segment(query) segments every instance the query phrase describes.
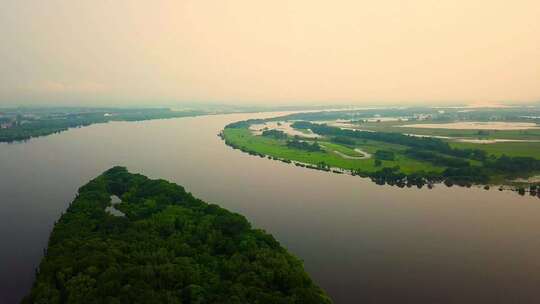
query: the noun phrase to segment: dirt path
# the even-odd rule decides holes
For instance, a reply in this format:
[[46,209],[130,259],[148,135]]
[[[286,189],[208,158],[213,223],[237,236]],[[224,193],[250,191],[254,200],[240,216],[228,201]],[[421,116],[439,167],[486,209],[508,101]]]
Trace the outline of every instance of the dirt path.
[[343,153],[339,151],[334,150],[333,152],[337,154],[341,157],[346,159],[361,160],[367,159],[371,158],[371,154],[368,153],[360,149],[357,148],[353,150],[362,155],[360,156],[351,156]]

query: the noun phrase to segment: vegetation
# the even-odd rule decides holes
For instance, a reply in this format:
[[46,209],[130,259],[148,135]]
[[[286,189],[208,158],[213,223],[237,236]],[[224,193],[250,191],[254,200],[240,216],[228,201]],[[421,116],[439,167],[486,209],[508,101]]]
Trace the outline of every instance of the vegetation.
[[280,139],[287,139],[287,136],[283,131],[271,129],[272,130],[266,130],[262,132],[262,136],[271,137],[271,138]]
[[[296,161],[302,164],[313,164],[316,168],[320,168],[319,163],[325,163],[327,172],[336,167],[347,170],[352,174],[369,177],[378,183],[386,183],[401,186],[420,186],[440,182],[450,185],[470,186],[474,184],[501,183],[510,183],[517,178],[532,176],[540,172],[540,159],[529,156],[515,156],[503,154],[494,154],[482,149],[483,145],[469,146],[460,146],[438,138],[412,136],[394,132],[379,132],[345,129],[307,121],[295,121],[291,127],[302,130],[308,129],[322,137],[315,141],[305,138],[301,140],[294,138],[295,144],[291,144],[292,139],[276,138],[269,138],[265,140],[251,134],[247,128],[252,122],[246,121],[232,124],[226,127],[223,134],[226,144],[250,153],[289,161]],[[364,158],[358,155],[357,148],[373,155],[371,159]],[[311,140],[311,145],[318,145],[322,151],[307,149]],[[258,119],[257,123],[265,122]]]
[[486,158],[486,154],[485,151],[478,149],[454,149],[448,143],[437,138],[427,137],[420,137],[410,136],[398,133],[372,132],[354,130],[342,129],[338,127],[333,127],[323,124],[319,124],[308,122],[297,122],[292,125],[295,128],[309,128],[316,134],[328,136],[340,136],[359,139],[364,139],[390,143],[409,147],[417,149],[421,149],[434,151],[458,157],[467,157],[475,159],[482,160]]
[[[486,151],[487,155],[492,155],[498,157],[504,155],[515,157],[525,157],[540,158],[540,142],[501,142],[497,143],[486,144],[480,145],[482,150]],[[472,143],[454,142],[450,142],[450,144],[453,148],[460,149],[464,149],[477,148],[479,144]]]
[[380,160],[387,160],[391,161],[395,160],[395,156],[394,152],[390,151],[382,150],[377,150],[374,155],[375,159]]
[[[302,113],[292,114],[279,118],[285,120],[326,121],[345,120],[358,129],[380,132],[412,134],[424,136],[433,136],[472,139],[495,139],[540,140],[540,128],[521,130],[485,130],[471,129],[417,128],[405,126],[409,124],[460,122],[468,121],[487,122],[518,122],[535,123],[540,127],[540,106],[534,107],[520,107],[500,109],[479,108],[473,110],[461,108],[447,108],[443,110],[426,107],[415,107],[399,109],[398,108],[334,111]],[[540,159],[540,150],[536,150],[535,156]],[[508,146],[516,143],[500,143]],[[383,118],[394,118],[387,121]]]
[[355,141],[352,139],[348,137],[344,136],[335,136],[337,137],[332,137],[331,140],[334,143],[346,145],[350,146],[354,146],[355,145]]
[[[253,229],[244,217],[195,198],[182,187],[163,180],[151,180],[141,175],[128,173],[124,167],[114,167],[79,189],[79,194],[56,224],[51,234],[48,247],[39,268],[34,286],[22,303],[270,303],[332,303],[322,290],[315,285],[303,269],[302,262],[287,252],[271,235],[259,230]],[[122,202],[113,207],[123,212],[126,216],[114,216],[104,210],[111,204],[111,194],[120,197]]]
[[[364,122],[354,123],[358,129],[380,132],[400,133],[409,134],[413,134],[421,136],[431,136],[467,139],[482,139],[486,140],[495,139],[534,140],[540,139],[540,129],[516,130],[488,130],[466,129],[423,128],[409,127],[406,125],[415,124],[430,123],[428,124],[451,122],[453,121],[424,120],[426,121],[408,121]],[[521,120],[520,122],[536,122],[529,120]]]
[[[356,172],[360,172],[367,174],[381,169],[375,166],[375,159],[369,158],[356,159],[346,158],[334,152],[337,151],[345,155],[353,156],[357,157],[361,155],[352,148],[336,144],[328,141],[318,140],[318,144],[324,150],[320,152],[308,152],[303,150],[286,147],[287,140],[277,140],[261,136],[255,136],[246,128],[232,128],[226,127],[223,131],[223,137],[227,145],[253,155],[266,156],[285,162],[295,161],[304,164],[311,164],[315,166],[323,162],[334,168],[340,168]],[[392,167],[399,164],[400,168],[403,172],[410,173],[420,170],[427,171],[438,171],[442,172],[445,168],[438,168],[428,163],[415,160],[408,157],[402,154],[396,154],[396,161],[385,161],[385,166]],[[374,153],[382,147],[386,150],[398,151],[406,149],[405,147],[389,144],[371,141],[361,143],[361,149],[369,153]]]
[[8,142],[23,141],[35,137],[39,137],[61,132],[71,128],[81,127],[99,123],[104,123],[112,121],[134,121],[183,117],[201,115],[206,113],[201,111],[173,111],[169,109],[103,109],[98,108],[94,109],[72,109],[68,108],[56,109],[46,110],[13,110],[4,114],[0,117],[6,126],[0,129],[0,142]]
[[413,158],[430,162],[434,164],[443,166],[452,167],[466,167],[470,166],[470,162],[461,158],[447,156],[436,153],[431,151],[410,149],[405,152],[405,154]]
[[320,146],[317,142],[310,143],[306,141],[302,141],[297,139],[292,139],[294,140],[288,140],[287,143],[287,147],[306,151],[311,152],[321,152],[323,151]]

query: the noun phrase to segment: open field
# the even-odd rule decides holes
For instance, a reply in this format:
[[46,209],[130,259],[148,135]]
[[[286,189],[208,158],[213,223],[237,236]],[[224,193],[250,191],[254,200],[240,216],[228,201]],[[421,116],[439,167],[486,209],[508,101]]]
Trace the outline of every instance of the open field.
[[[269,123],[258,121],[252,123],[248,121],[232,124],[224,129],[222,135],[228,145],[249,153],[289,162],[312,165],[320,169],[341,168],[352,173],[370,177],[374,182],[401,185],[422,185],[427,183],[442,182],[467,186],[474,184],[516,184],[517,178],[526,179],[540,173],[540,133],[537,129],[521,130],[468,130],[400,127],[407,122],[401,121],[364,122],[347,123],[340,120],[338,127],[329,121],[325,123],[272,118]],[[485,142],[506,139],[513,136],[515,140],[490,143],[461,142],[465,140],[476,140],[480,138]],[[495,126],[509,125],[499,123]]]
[[[532,157],[540,159],[540,129],[514,130],[475,130],[453,129],[425,128],[420,128],[404,127],[408,122],[398,122],[394,121],[386,122],[382,122],[372,122],[355,124],[353,129],[380,132],[386,132],[406,134],[438,138],[448,142],[452,147],[462,149],[478,149],[483,150],[492,155],[499,156],[504,155],[518,157]],[[344,127],[351,128],[351,123]],[[465,142],[470,140],[472,142]]]
[[357,129],[384,132],[389,132],[420,135],[444,137],[457,138],[491,139],[504,139],[527,140],[540,140],[540,129],[510,130],[490,130],[468,129],[445,129],[437,128],[407,127],[405,126],[411,124],[407,122],[393,122],[376,122],[360,123],[349,125],[349,127],[353,127]]
[[470,148],[473,149],[480,149],[484,150],[489,154],[497,156],[505,155],[509,156],[520,157],[532,157],[540,159],[540,142],[506,142],[487,144],[464,143],[458,142],[450,142],[450,145],[455,148],[464,149]]
[[367,141],[354,145],[367,153],[373,154],[378,150],[382,149],[392,151],[396,153],[396,159],[392,161],[383,160],[381,166],[375,166],[375,159],[371,158],[365,159],[349,159],[332,152],[337,151],[346,155],[353,156],[361,155],[352,148],[322,140],[318,141],[320,145],[324,147],[325,152],[309,152],[297,149],[286,147],[286,140],[279,140],[262,136],[253,135],[248,129],[238,128],[226,128],[223,133],[226,140],[239,147],[243,147],[249,150],[270,156],[299,162],[303,163],[316,165],[323,162],[333,167],[347,169],[361,170],[363,172],[374,172],[380,170],[385,167],[392,167],[399,166],[404,173],[412,173],[420,171],[443,171],[444,167],[434,166],[428,163],[415,160],[407,157],[398,152],[406,150],[403,146],[389,144],[381,142],[371,141]]
[[408,124],[402,125],[402,127],[415,128],[441,129],[458,130],[486,130],[509,131],[520,130],[539,129],[538,125],[534,123],[528,122],[501,122],[495,121],[485,122],[463,121],[461,122],[439,123],[422,123]]
[[[530,143],[535,143],[535,141],[540,141],[540,129],[512,130],[481,130],[477,129],[473,130],[459,129],[447,129],[414,127],[405,127],[409,122],[398,122],[394,121],[386,122],[374,122],[349,124],[343,123],[332,124],[343,128],[379,132],[386,132],[406,134],[421,136],[429,136],[444,139],[448,139],[448,141],[453,143],[462,140],[502,140],[517,141],[515,142],[509,142],[509,144],[519,143],[519,141],[524,141],[523,145]],[[483,149],[485,145],[476,145],[476,148]],[[536,155],[540,158],[540,152]]]

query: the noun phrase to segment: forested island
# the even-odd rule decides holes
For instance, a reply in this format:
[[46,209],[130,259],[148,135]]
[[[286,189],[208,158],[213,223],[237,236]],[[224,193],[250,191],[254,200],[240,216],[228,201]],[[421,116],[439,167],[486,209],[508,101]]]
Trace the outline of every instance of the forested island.
[[[455,131],[471,136],[468,143],[461,139],[431,135],[426,131],[421,135],[398,132],[405,123],[404,119],[419,119],[388,117],[393,124],[380,122],[384,117],[376,116],[377,122],[370,122],[371,117],[345,121],[340,117],[353,117],[349,112],[321,112],[319,113],[302,113],[273,118],[242,121],[227,125],[221,134],[227,145],[251,154],[279,160],[302,167],[368,177],[378,184],[388,184],[403,187],[416,186],[420,188],[438,183],[463,186],[482,185],[487,189],[492,185],[508,185],[522,194],[527,192],[537,196],[540,182],[532,177],[540,173],[540,151],[534,149],[536,142],[540,138],[535,123],[536,119],[524,118],[516,123],[530,125],[530,130],[490,131],[480,130],[481,136],[507,136],[515,139],[492,139],[500,150],[495,150],[492,145],[472,144],[476,140],[468,129]],[[490,111],[483,115],[507,115],[516,120],[517,110],[513,110],[507,114],[503,111],[494,112]],[[437,122],[435,114],[428,112],[420,123]],[[491,122],[474,122],[476,127],[484,127]],[[354,117],[363,117],[363,112],[359,111]],[[512,124],[501,118],[502,124]],[[392,114],[397,115],[399,111],[393,109]],[[410,109],[401,114],[413,113]],[[441,134],[442,127],[435,130]],[[528,144],[529,150],[523,151]],[[366,111],[372,115],[373,111]]]
[[209,114],[209,112],[198,110],[190,110],[174,111],[168,108],[14,108],[10,109],[0,109],[0,142],[14,142],[27,140],[34,137],[39,137],[61,132],[71,128],[81,127],[99,123],[105,123],[113,121],[138,121],[156,119],[176,118]]
[[[315,285],[303,268],[302,262],[288,252],[270,235],[261,230],[253,229],[245,217],[195,198],[182,187],[164,180],[153,180],[139,174],[132,174],[122,167],[114,167],[80,188],[76,198],[54,226],[44,257],[36,273],[36,280],[30,293],[22,303],[255,303],[332,303],[327,295]],[[113,205],[110,199],[116,195],[122,201]],[[120,213],[109,213],[110,208],[115,208]]]

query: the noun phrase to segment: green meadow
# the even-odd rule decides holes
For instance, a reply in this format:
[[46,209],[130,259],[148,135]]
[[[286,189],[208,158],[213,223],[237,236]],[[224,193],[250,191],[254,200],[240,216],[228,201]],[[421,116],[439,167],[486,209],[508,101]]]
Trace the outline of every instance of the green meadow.
[[[421,171],[429,172],[430,171],[440,172],[444,170],[444,167],[435,166],[427,162],[418,161],[405,156],[403,153],[407,147],[369,140],[365,141],[356,141],[354,146],[349,146],[333,143],[323,139],[317,141],[324,151],[320,152],[310,152],[303,150],[291,148],[286,145],[286,140],[280,140],[268,137],[255,135],[250,132],[247,128],[225,128],[223,132],[224,138],[235,146],[240,147],[246,150],[259,153],[276,158],[284,159],[309,164],[316,165],[323,162],[332,167],[350,170],[357,170],[368,173],[378,171],[385,167],[392,167],[399,166],[402,172],[408,174]],[[376,166],[374,157],[362,159],[351,159],[339,155],[336,151],[351,157],[358,157],[362,155],[355,151],[355,148],[359,149],[373,155],[376,151],[381,150],[391,151],[395,153],[395,161],[382,160],[380,166]]]
[[[540,139],[540,129],[518,130],[462,130],[400,127],[402,125],[406,125],[413,122],[371,122],[358,124],[359,129],[381,132],[389,132],[430,136],[435,136],[455,138],[490,140],[499,139],[520,140],[524,140],[524,142],[508,142],[486,143],[474,143],[460,142],[448,139],[446,140],[452,147],[460,149],[480,149],[486,151],[489,155],[499,156],[504,155],[516,157],[532,157],[540,159],[540,142],[532,142]],[[525,142],[527,140],[531,140],[531,142]]]
[[397,122],[376,122],[360,123],[356,125],[358,129],[368,130],[382,132],[390,132],[421,135],[432,136],[451,137],[477,139],[503,139],[526,140],[540,140],[540,129],[516,130],[485,130],[463,129],[458,130],[454,129],[434,128],[423,128],[405,127],[406,125],[413,124],[422,124],[417,122]]
[[[456,184],[466,186],[474,184],[515,184],[516,178],[527,178],[537,175],[540,171],[540,142],[517,142],[473,143],[459,142],[455,139],[424,139],[388,133],[389,129],[396,133],[405,130],[398,126],[401,122],[362,123],[358,126],[370,125],[372,127],[360,128],[382,133],[372,137],[365,132],[356,133],[336,127],[303,121],[296,124],[296,129],[305,132],[314,132],[322,136],[317,139],[300,137],[288,135],[282,131],[270,132],[266,134],[256,135],[249,129],[249,122],[232,124],[223,130],[222,136],[229,145],[248,153],[283,161],[311,165],[324,170],[331,168],[340,168],[364,176],[368,176],[378,183],[398,184],[402,186],[406,183],[422,186],[426,182],[444,182],[449,185]],[[457,137],[473,139],[475,130],[450,130],[414,128],[413,134],[423,133],[424,135]],[[524,140],[525,131],[501,131],[502,137],[509,139],[513,136],[517,139]],[[484,139],[494,139],[488,137],[491,131],[481,131]],[[529,130],[526,135],[536,137],[537,130]]]
[[516,157],[531,157],[535,158],[540,159],[540,142],[502,142],[486,144],[469,143],[455,142],[450,142],[450,145],[455,148],[464,149],[470,148],[473,149],[480,149],[485,150],[488,154],[498,156],[504,155]]

